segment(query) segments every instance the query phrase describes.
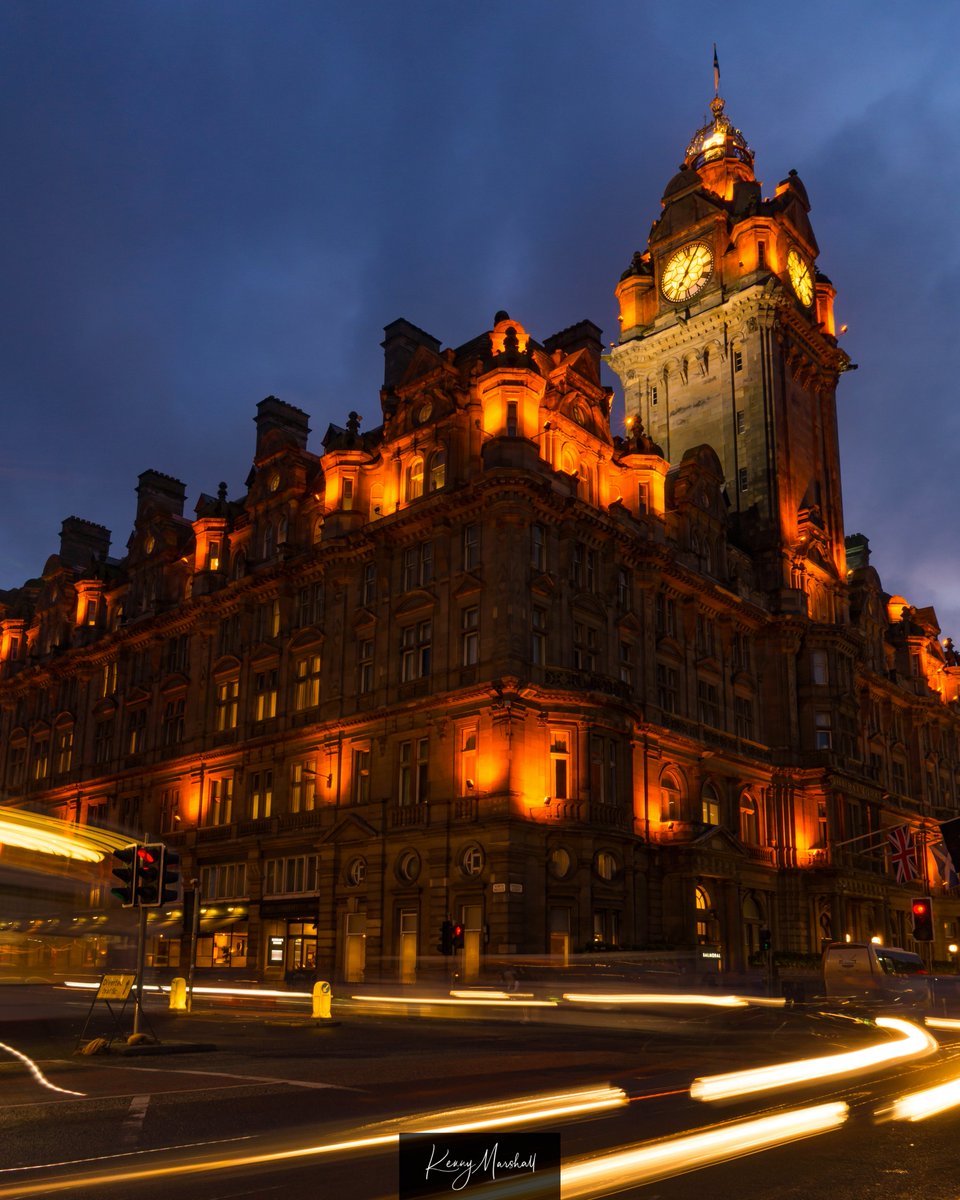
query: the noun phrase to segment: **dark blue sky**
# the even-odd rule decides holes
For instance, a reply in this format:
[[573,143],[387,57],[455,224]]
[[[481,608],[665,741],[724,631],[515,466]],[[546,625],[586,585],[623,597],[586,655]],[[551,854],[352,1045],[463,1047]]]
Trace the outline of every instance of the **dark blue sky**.
[[886,589],[936,607],[944,632],[960,640],[960,568],[956,554],[958,416],[953,353],[960,318],[960,247],[953,220],[960,183],[960,7],[948,2],[907,7],[869,3],[573,3],[566,0],[384,3],[380,0],[151,0],[6,0],[0,8],[0,232],[3,275],[0,363],[0,589],[39,573],[67,515],[78,515],[110,526],[118,555],[132,528],[137,474],[150,467],[176,476],[188,485],[187,511],[222,479],[239,496],[253,453],[255,404],[273,393],[311,413],[315,451],[328,422],[356,408],[369,428],[379,423],[382,326],[402,315],[453,346],[490,327],[494,313],[504,307],[540,339],[586,316],[616,336],[614,286],[659,211],[660,198],[712,96],[712,42],[718,41],[727,112],[748,138],[766,194],[794,167],[809,190],[822,267],[838,287],[837,319],[850,325],[843,344],[860,368],[842,379],[839,404],[847,531],[867,533]]

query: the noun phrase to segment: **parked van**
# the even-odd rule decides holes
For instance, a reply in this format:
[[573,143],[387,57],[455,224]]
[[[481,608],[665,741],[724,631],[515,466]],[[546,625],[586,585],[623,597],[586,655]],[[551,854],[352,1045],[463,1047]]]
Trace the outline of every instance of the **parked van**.
[[825,994],[831,999],[867,1000],[927,1007],[932,1003],[933,978],[926,974],[923,962],[919,955],[898,948],[868,943],[834,942],[825,948],[822,959],[822,971]]

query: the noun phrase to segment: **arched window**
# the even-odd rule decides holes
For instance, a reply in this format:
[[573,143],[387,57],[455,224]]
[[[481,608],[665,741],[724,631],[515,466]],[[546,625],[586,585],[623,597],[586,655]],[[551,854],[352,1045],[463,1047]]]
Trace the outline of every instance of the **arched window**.
[[275,549],[275,529],[273,523],[268,521],[265,526],[263,532],[263,559],[268,560],[273,557]]
[[760,825],[758,804],[755,798],[745,790],[740,796],[740,835],[743,842],[748,845],[755,846],[760,844]]
[[703,945],[711,943],[714,939],[711,932],[711,926],[716,920],[710,896],[706,889],[697,885],[695,893],[696,921],[696,934],[698,944]]
[[714,784],[706,783],[702,790],[702,822],[709,825],[720,825],[720,798]]
[[312,540],[315,545],[320,543],[322,539],[325,519],[323,515],[318,515],[313,522]]
[[665,772],[661,779],[661,822],[673,822],[679,820],[681,816],[681,809],[682,793],[680,783],[672,772]]
[[579,485],[578,487],[580,498],[589,503],[593,503],[593,490],[591,474],[589,467],[585,462],[581,461],[579,465],[578,473]]
[[424,472],[424,462],[422,457],[418,455],[413,458],[406,469],[406,499],[409,502],[423,496]]
[[446,449],[441,447],[431,456],[428,483],[430,493],[444,488],[445,483],[446,461]]

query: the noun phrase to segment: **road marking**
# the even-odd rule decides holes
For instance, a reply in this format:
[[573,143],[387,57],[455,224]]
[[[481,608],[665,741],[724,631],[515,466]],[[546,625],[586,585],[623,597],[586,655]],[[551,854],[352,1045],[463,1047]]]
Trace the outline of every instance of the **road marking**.
[[171,1151],[191,1149],[208,1146],[218,1146],[226,1143],[252,1140],[253,1135],[240,1135],[232,1138],[220,1138],[203,1141],[124,1151],[108,1155],[100,1155],[70,1160],[25,1165],[0,1169],[0,1176],[12,1174],[53,1169],[102,1162],[115,1159],[136,1157],[139,1159],[145,1155],[165,1153]]
[[176,1069],[146,1068],[137,1067],[129,1069],[148,1072],[168,1074],[185,1074],[195,1076],[212,1076],[274,1084],[284,1084],[292,1086],[319,1089],[331,1089],[361,1092],[365,1090],[331,1083],[233,1073],[214,1070]]
[[148,1105],[151,1098],[149,1094],[133,1096],[128,1112],[121,1129],[121,1145],[126,1146],[136,1145],[139,1140]]

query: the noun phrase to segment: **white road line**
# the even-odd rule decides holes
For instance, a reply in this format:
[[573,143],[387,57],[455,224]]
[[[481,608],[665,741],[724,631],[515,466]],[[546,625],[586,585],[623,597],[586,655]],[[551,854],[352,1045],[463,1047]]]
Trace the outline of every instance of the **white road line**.
[[147,1094],[133,1097],[126,1117],[122,1125],[120,1141],[122,1146],[132,1146],[138,1143],[151,1096]]
[[193,1070],[183,1067],[168,1068],[164,1067],[120,1067],[119,1070],[141,1070],[159,1075],[194,1075],[217,1076],[222,1079],[242,1079],[251,1080],[256,1084],[287,1084],[291,1087],[306,1087],[331,1088],[343,1092],[363,1092],[363,1087],[348,1087],[343,1084],[321,1084],[305,1079],[278,1079],[273,1075],[239,1075],[229,1070]]

